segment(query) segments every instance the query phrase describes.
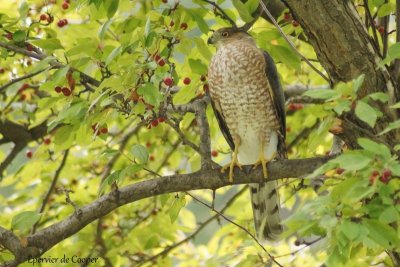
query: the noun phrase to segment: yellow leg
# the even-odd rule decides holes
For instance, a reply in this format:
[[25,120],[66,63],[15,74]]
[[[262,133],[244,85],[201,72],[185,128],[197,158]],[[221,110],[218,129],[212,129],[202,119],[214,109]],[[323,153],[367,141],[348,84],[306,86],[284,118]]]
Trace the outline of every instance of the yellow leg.
[[267,179],[268,178],[268,174],[267,165],[274,157],[275,159],[276,153],[275,151],[272,156],[270,158],[266,159],[264,155],[264,141],[260,147],[259,158],[255,164],[254,165],[253,169],[254,169],[259,165],[261,164],[262,166],[263,171],[264,179]]
[[221,170],[222,173],[224,173],[229,166],[229,174],[228,178],[231,183],[233,182],[233,171],[235,166],[240,167],[238,168],[242,169],[242,165],[238,162],[237,156],[238,152],[238,146],[236,145],[233,153],[231,162],[223,167]]

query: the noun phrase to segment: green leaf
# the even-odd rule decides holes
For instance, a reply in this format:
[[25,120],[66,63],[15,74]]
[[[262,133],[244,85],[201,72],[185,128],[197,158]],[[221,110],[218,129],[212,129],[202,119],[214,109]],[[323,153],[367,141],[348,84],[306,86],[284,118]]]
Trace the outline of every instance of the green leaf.
[[185,205],[186,204],[185,195],[183,195],[181,196],[177,195],[174,200],[168,212],[171,222],[172,223],[176,220],[178,216],[180,211]]
[[110,19],[114,16],[118,9],[119,4],[119,0],[106,0],[103,2],[107,11],[107,17]]
[[131,152],[132,154],[140,163],[145,164],[148,160],[149,155],[148,152],[145,147],[139,144],[135,144],[131,149]]
[[387,208],[380,214],[379,218],[379,222],[380,221],[384,223],[389,223],[396,222],[400,221],[400,215],[396,208],[393,206],[391,206]]
[[74,128],[72,125],[67,125],[63,126],[58,129],[57,130],[54,138],[54,142],[59,150],[61,150],[69,148],[72,144],[74,140],[75,135]]
[[310,89],[312,90],[308,90],[302,95],[307,96],[316,99],[330,99],[338,97],[340,97],[340,94],[334,90],[328,89],[322,89],[314,90]]
[[208,34],[209,30],[209,26],[200,14],[194,11],[187,9],[186,10],[186,11],[196,22],[200,29],[202,33],[207,34]]
[[378,117],[377,113],[373,107],[362,101],[357,101],[355,112],[356,116],[361,120],[367,123],[369,126],[374,127],[375,124]]
[[388,102],[390,97],[389,96],[388,94],[381,92],[376,92],[378,93],[373,93],[368,95],[368,97],[369,97],[374,100],[378,100],[383,103],[384,103]]
[[357,78],[353,80],[353,92],[356,93],[361,87],[364,81],[365,77],[365,75],[363,74],[357,77]]
[[400,245],[400,241],[398,236],[395,230],[386,224],[383,223],[377,220],[368,219],[364,219],[362,223],[368,229],[369,233],[368,237],[370,238],[385,249],[389,249],[395,247],[399,247]]
[[194,38],[194,40],[196,44],[196,46],[200,53],[206,60],[210,60],[212,56],[212,53],[211,53],[209,48],[205,43],[203,39],[199,38]]
[[18,30],[13,33],[12,37],[15,42],[21,42],[25,41],[26,37],[26,32],[21,30]]
[[99,196],[102,193],[107,185],[110,185],[115,182],[119,180],[120,176],[121,170],[117,170],[119,171],[115,171],[108,176],[107,177],[107,178],[103,180],[102,184],[100,185],[99,192]]
[[41,214],[35,211],[25,211],[18,214],[12,218],[11,227],[14,230],[25,230],[30,228],[40,219],[41,215]]
[[340,167],[346,170],[352,171],[359,170],[363,169],[369,165],[372,159],[372,158],[369,157],[358,151],[349,151],[332,160],[330,162],[339,164]]
[[398,102],[395,104],[390,106],[390,108],[397,109],[399,109],[400,107],[400,102]]
[[101,27],[99,31],[99,37],[100,41],[102,41],[108,30],[113,21],[114,20],[107,20]]
[[357,238],[359,236],[360,232],[360,225],[357,224],[347,220],[345,220],[341,225],[341,230],[344,234],[349,240],[353,240]]
[[152,83],[146,83],[146,84],[138,89],[138,94],[142,95],[146,103],[150,104],[154,106],[158,106],[158,105],[163,98],[162,94],[161,94],[156,86]]
[[390,131],[396,129],[400,128],[400,120],[396,120],[396,121],[389,123],[389,124],[383,131],[378,134],[378,135],[382,135],[385,134]]
[[51,38],[47,39],[41,39],[29,41],[33,44],[45,50],[52,51],[58,49],[64,49],[64,48],[61,44],[59,39],[54,38]]
[[128,176],[128,177],[131,176],[139,171],[143,169],[143,165],[141,164],[133,164],[135,165],[130,165],[123,169],[120,174],[120,179],[123,179]]
[[251,14],[248,9],[247,9],[245,4],[244,4],[239,0],[232,0],[232,2],[238,12],[240,16],[244,22],[249,22],[253,20],[253,18]]
[[367,150],[373,153],[374,154],[378,154],[383,156],[385,160],[389,160],[391,158],[391,154],[390,149],[386,146],[382,144],[377,143],[369,139],[365,138],[360,138],[357,140],[360,146],[366,150]]
[[68,72],[69,68],[69,66],[67,66],[56,70],[54,73],[53,78],[53,82],[56,84],[61,84],[66,80],[66,76]]
[[293,50],[286,46],[282,45],[274,45],[272,46],[271,47],[271,54],[276,57],[277,60],[281,61],[290,68],[292,68],[299,71],[301,68],[301,62],[299,57]]
[[259,5],[259,0],[249,0],[245,2],[245,6],[249,14],[254,14],[255,10],[256,12]]
[[189,65],[192,71],[193,72],[202,75],[207,73],[208,68],[201,60],[197,59],[189,59]]
[[108,65],[109,65],[111,61],[112,61],[122,53],[123,49],[123,47],[121,46],[117,47],[108,55],[108,56],[105,62],[107,66]]
[[147,17],[146,23],[144,29],[144,36],[145,38],[149,35],[151,27],[151,22],[150,17]]
[[390,14],[395,12],[396,7],[394,3],[386,3],[382,5],[381,5],[379,9],[378,10],[378,17],[382,17],[390,15]]

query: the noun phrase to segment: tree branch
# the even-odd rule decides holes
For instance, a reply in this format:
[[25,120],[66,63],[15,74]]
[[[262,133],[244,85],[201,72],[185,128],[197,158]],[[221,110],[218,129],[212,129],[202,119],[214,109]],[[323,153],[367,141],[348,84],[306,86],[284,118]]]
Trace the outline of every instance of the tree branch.
[[[16,256],[13,261],[5,263],[0,266],[17,266],[18,264],[27,260],[29,256],[33,257],[37,257],[44,253],[61,241],[73,235],[90,223],[104,216],[119,207],[145,198],[168,193],[179,192],[201,189],[217,189],[221,187],[232,185],[224,174],[221,174],[219,169],[210,169],[205,169],[189,174],[180,174],[147,180],[124,187],[103,196],[88,205],[81,207],[79,213],[71,215],[65,219],[46,228],[42,229],[34,234],[26,237],[27,246],[23,248],[21,244],[16,247],[10,246],[10,240],[5,236],[0,239],[0,244],[12,249],[11,252]],[[333,157],[314,157],[316,158],[286,160],[282,160],[269,163],[268,167],[269,179],[274,180],[289,177],[300,177],[312,172]],[[259,183],[264,181],[261,167],[247,174],[239,170],[234,171],[235,178],[233,184],[238,184]]]

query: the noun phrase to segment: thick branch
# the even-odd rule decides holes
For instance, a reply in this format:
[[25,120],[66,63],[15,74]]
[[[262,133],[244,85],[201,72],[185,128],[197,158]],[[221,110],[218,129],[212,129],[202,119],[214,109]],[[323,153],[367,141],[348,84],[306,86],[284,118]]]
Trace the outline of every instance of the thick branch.
[[[120,206],[146,198],[158,195],[169,193],[201,189],[216,189],[222,187],[231,185],[228,180],[225,174],[221,174],[219,169],[213,169],[209,168],[190,174],[175,175],[152,179],[130,185],[105,195],[93,202],[81,208],[79,214],[74,214],[63,220],[39,231],[34,234],[27,237],[28,242],[27,247],[20,247],[12,251],[16,258],[13,262],[6,263],[1,266],[13,266],[27,260],[29,256],[38,257],[61,241],[73,235],[90,223],[97,219],[101,218]],[[288,177],[300,177],[312,172],[317,168],[329,160],[332,157],[317,157],[315,158],[286,160],[271,162],[268,166],[269,179],[273,180]],[[235,178],[233,184],[239,184],[258,183],[263,181],[263,176],[261,168],[257,168],[248,175],[238,170],[234,172]],[[7,245],[8,239],[2,238],[0,244]],[[23,253],[19,256],[18,251],[30,251],[30,253]]]

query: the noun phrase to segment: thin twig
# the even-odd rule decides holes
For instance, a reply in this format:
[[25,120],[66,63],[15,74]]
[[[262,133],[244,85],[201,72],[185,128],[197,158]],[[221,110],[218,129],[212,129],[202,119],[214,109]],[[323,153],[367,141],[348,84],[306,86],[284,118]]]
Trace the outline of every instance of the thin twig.
[[296,254],[306,248],[316,243],[324,238],[325,237],[320,237],[310,242],[308,242],[304,244],[305,246],[296,250],[292,252],[276,256],[275,257],[275,258],[279,258],[288,256],[292,256]]
[[1,92],[11,85],[23,80],[33,77],[41,73],[50,69],[52,68],[50,67],[48,67],[41,70],[39,70],[35,72],[22,76],[11,80],[7,83],[4,85],[0,87],[0,92]]
[[379,40],[377,34],[376,26],[372,17],[368,4],[368,0],[364,0],[364,7],[366,15],[369,21],[369,23],[372,29],[374,41],[373,44],[375,45],[376,51],[380,56],[381,54],[381,53],[379,45]]
[[[2,42],[0,42],[0,47],[2,47],[6,49],[6,50],[13,51],[20,54],[33,58],[40,60],[43,60],[47,58],[47,55],[43,53],[38,53],[32,52],[20,47],[6,43]],[[99,81],[84,73],[74,68],[69,68],[73,71],[81,73],[80,74],[81,81],[89,83],[97,87],[100,85],[100,81]],[[67,66],[63,64],[58,61],[58,60],[54,59],[49,62],[49,65],[57,69],[62,68]]]
[[[69,149],[67,149],[64,154],[61,162],[55,173],[51,184],[42,202],[41,206],[39,210],[39,213],[42,213],[45,209],[45,207],[49,200],[50,196],[52,193],[56,185],[61,172],[64,167],[66,163],[69,152]],[[34,234],[39,223],[39,221],[35,223],[32,229],[31,234]]]
[[185,193],[187,194],[193,198],[193,199],[207,207],[211,210],[218,214],[220,216],[227,221],[236,226],[248,234],[259,246],[268,256],[271,260],[277,264],[278,266],[283,267],[275,258],[275,257],[268,252],[265,248],[258,240],[249,230],[230,219],[220,212],[216,210],[211,206],[208,204],[197,198],[191,194],[187,192]]
[[290,46],[301,58],[303,60],[317,73],[324,79],[329,83],[331,83],[328,77],[327,77],[320,71],[303,55],[297,50],[294,44],[288,37],[284,32],[275,19],[269,11],[266,6],[263,2],[264,1],[260,0],[259,2],[262,7],[264,11],[276,27],[282,36],[288,43]]
[[187,145],[197,152],[201,155],[201,152],[199,147],[195,144],[186,138],[186,137],[182,131],[179,126],[179,123],[172,122],[169,120],[167,120],[166,123],[174,129],[177,133],[182,141],[183,144]]
[[[137,266],[141,266],[146,263],[149,262],[154,262],[157,258],[165,256],[171,251],[192,239],[194,239],[201,231],[203,229],[210,223],[216,219],[221,215],[217,213],[209,218],[205,221],[193,232],[185,238],[180,241],[169,246],[165,249],[162,251],[143,261],[138,264]],[[247,186],[245,186],[239,191],[231,198],[228,201],[225,206],[219,213],[223,213],[233,204],[236,199],[240,196],[247,190]]]
[[237,27],[235,22],[231,19],[221,7],[213,1],[206,0],[202,0],[205,2],[210,4],[211,5],[220,13],[221,17],[229,21],[230,23],[233,27]]

